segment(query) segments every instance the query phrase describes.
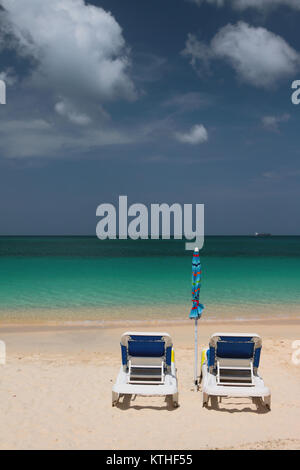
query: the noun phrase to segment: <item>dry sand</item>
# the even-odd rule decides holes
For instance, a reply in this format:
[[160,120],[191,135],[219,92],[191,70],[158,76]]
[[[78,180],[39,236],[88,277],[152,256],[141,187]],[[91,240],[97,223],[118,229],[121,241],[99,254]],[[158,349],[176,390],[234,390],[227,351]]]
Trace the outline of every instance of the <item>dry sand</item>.
[[246,322],[221,324],[200,321],[200,346],[206,346],[209,336],[216,331],[257,332],[263,336],[263,348],[260,372],[272,392],[272,408],[270,412],[246,399],[225,399],[221,404],[202,409],[201,392],[192,391],[193,365],[193,323],[137,326],[138,330],[169,331],[173,336],[179,383],[179,408],[173,410],[162,397],[140,397],[123,401],[113,409],[111,405],[111,388],[120,367],[119,339],[122,332],[126,331],[129,327],[37,326],[2,326],[0,332],[0,339],[7,343],[7,364],[0,367],[0,449],[214,449],[300,449],[300,366],[292,363],[292,342],[300,339],[300,319],[291,321]]

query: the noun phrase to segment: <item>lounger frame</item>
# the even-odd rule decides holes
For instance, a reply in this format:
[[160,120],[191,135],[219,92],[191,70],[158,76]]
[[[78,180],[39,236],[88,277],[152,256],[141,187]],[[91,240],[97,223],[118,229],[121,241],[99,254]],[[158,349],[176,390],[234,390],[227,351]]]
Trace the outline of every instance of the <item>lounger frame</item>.
[[[210,340],[209,347],[215,349],[215,354],[214,361],[208,361],[207,356],[207,349],[202,352],[203,361],[201,368],[202,392],[202,398],[203,406],[207,405],[211,397],[225,397],[240,398],[244,397],[255,398],[260,398],[269,410],[271,407],[271,394],[269,388],[265,386],[264,382],[258,373],[258,367],[261,348],[262,344],[260,336],[256,334],[228,333],[215,333]],[[253,342],[253,357],[246,359],[219,358],[217,354],[217,344],[223,337],[225,342],[227,338],[241,338],[241,342]],[[221,377],[221,368],[237,372],[237,380],[225,382]],[[242,371],[249,371],[249,378],[248,382],[240,378],[243,376]]]
[[[175,365],[173,346],[171,337],[168,333],[152,332],[126,332],[121,336],[122,359],[122,365],[112,390],[112,405],[115,406],[121,396],[126,395],[157,396],[167,396],[171,398],[174,407],[178,407],[178,392],[177,373]],[[137,338],[140,337],[159,337],[164,344],[165,351],[168,351],[168,362],[166,358],[166,353],[161,357],[143,357],[143,356],[132,358],[129,353],[129,343],[132,338]],[[141,377],[139,377],[138,371],[139,367],[142,371]],[[157,379],[151,380],[151,372]]]

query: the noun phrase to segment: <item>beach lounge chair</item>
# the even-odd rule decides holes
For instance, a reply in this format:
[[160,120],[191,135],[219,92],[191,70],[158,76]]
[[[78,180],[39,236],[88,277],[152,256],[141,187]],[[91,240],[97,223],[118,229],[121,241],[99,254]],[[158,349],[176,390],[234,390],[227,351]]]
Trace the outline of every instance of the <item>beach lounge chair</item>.
[[230,333],[216,333],[211,336],[208,349],[202,351],[201,369],[203,401],[203,406],[207,405],[210,397],[214,396],[221,397],[238,397],[261,398],[267,408],[270,409],[271,405],[271,394],[269,389],[264,384],[263,380],[258,374],[258,370],[262,345],[262,341],[260,336],[256,334]]
[[122,364],[116,382],[113,387],[112,392],[112,406],[116,405],[121,395],[167,396],[171,396],[174,407],[178,407],[178,390],[173,347],[172,340],[169,334],[165,333],[127,332],[121,336],[121,348]]

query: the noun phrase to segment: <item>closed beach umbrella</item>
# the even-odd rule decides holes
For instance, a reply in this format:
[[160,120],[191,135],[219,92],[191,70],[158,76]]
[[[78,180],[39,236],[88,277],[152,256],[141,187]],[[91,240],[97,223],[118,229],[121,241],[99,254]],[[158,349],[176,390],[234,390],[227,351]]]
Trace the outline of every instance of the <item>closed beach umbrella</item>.
[[202,271],[199,253],[199,249],[195,248],[193,255],[192,268],[192,297],[193,305],[190,313],[189,318],[195,320],[195,360],[194,379],[194,383],[196,387],[198,385],[197,374],[198,350],[198,320],[201,316],[204,306],[199,301],[200,291],[201,285]]

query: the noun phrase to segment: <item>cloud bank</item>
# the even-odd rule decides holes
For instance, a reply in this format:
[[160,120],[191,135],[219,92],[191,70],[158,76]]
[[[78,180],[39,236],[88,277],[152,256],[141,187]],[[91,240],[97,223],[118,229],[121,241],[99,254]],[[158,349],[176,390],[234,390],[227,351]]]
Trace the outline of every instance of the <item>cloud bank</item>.
[[[16,94],[12,95],[5,119],[1,119],[0,140],[1,155],[8,158],[63,157],[67,154],[78,156],[85,152],[105,146],[130,144],[132,140],[125,131],[111,122],[104,108],[109,101],[118,100],[135,100],[137,94],[131,76],[130,51],[125,42],[121,27],[113,16],[102,8],[87,4],[82,0],[22,0],[21,5],[19,0],[0,0],[0,46],[2,50],[14,51],[24,60],[26,72],[23,77],[18,77],[13,69],[0,70],[0,76],[10,85],[18,83]],[[17,101],[22,91],[22,102]]]
[[129,73],[130,62],[129,57],[129,52],[122,34],[122,29],[112,15],[101,8],[85,4],[83,0],[52,0],[48,2],[37,0],[22,0],[22,8],[18,0],[1,0],[5,11],[1,13],[3,27],[10,40],[10,47],[14,47],[20,56],[30,59],[33,67],[32,79],[36,85],[40,85],[51,89],[56,95],[66,98],[74,103],[80,103],[90,100],[97,100],[101,102],[118,98],[134,99],[136,94]]

